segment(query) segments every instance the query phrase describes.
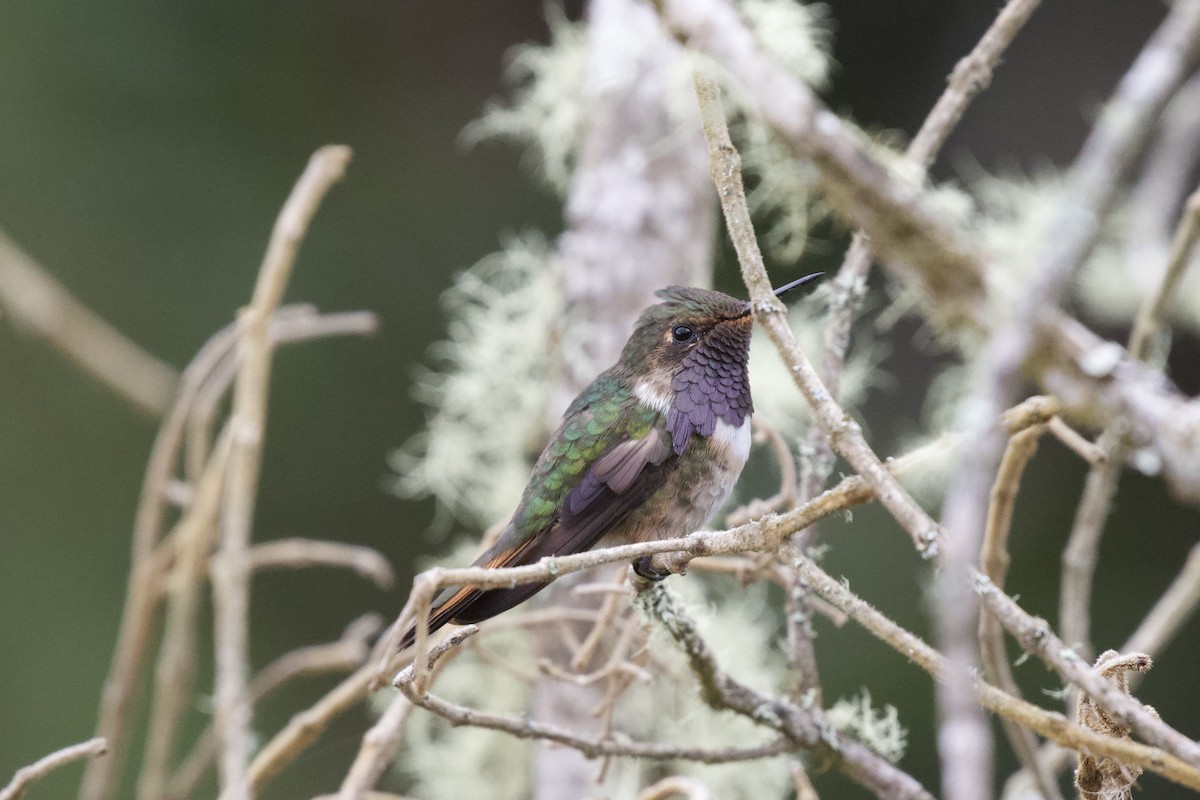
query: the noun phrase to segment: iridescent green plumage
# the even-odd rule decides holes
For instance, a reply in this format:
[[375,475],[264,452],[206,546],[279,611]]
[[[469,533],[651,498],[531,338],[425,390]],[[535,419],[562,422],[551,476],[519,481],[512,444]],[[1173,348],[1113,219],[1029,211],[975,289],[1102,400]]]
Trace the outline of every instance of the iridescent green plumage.
[[655,425],[663,426],[665,421],[662,413],[639,402],[633,394],[630,380],[617,366],[598,377],[569,407],[558,430],[536,464],[514,516],[503,536],[514,546],[546,529],[553,521],[567,494],[581,483],[586,468],[607,451],[624,441],[644,438]]

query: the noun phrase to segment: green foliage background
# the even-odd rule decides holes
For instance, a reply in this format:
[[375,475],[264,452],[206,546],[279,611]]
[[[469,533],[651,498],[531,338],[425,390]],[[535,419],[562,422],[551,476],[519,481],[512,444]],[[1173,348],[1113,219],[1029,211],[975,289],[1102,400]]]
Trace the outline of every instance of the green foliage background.
[[[541,0],[501,3],[377,0],[226,3],[44,1],[0,4],[0,225],[85,302],[150,351],[179,366],[247,300],[275,213],[313,148],[344,141],[357,153],[346,180],[324,204],[302,253],[288,298],[332,310],[368,308],[382,315],[377,337],[287,348],[278,358],[256,537],[325,537],[376,545],[398,565],[402,587],[385,598],[351,576],[321,572],[265,576],[254,584],[253,657],[259,666],[286,649],[335,638],[350,618],[368,609],[397,610],[416,556],[438,546],[424,534],[434,515],[430,504],[397,500],[383,492],[387,453],[420,428],[422,413],[409,394],[416,363],[445,330],[437,299],[456,271],[495,249],[502,234],[535,226],[553,235],[561,223],[553,199],[522,171],[518,154],[503,146],[460,147],[458,133],[501,88],[503,53],[513,44],[546,37]],[[22,338],[0,319],[0,780],[46,752],[90,735],[121,608],[133,512],[155,426],[38,343]],[[939,175],[977,162],[987,168],[1068,163],[1091,115],[1158,19],[1159,6],[1112,0],[1047,2],[1018,40],[996,80],[949,142]],[[832,3],[835,60],[831,103],[869,127],[913,131],[941,88],[944,77],[991,19],[996,3],[912,1],[892,4]],[[1196,535],[1197,514],[1171,506],[1157,483],[1128,477],[1102,554],[1096,629],[1102,647],[1118,643],[1167,582]],[[1056,445],[1046,444],[1027,479],[1015,529],[1012,586],[1030,609],[1054,617],[1058,558],[1081,482],[1082,468]],[[818,645],[830,697],[849,695],[868,683],[877,702],[897,704],[914,743],[903,765],[936,787],[929,682],[901,660],[850,628],[823,632]],[[858,512],[848,530],[830,530],[829,568],[851,575],[853,588],[921,631],[923,569],[893,525],[874,509]],[[887,367],[894,376],[877,391],[864,412],[878,448],[885,454],[918,425],[925,359],[899,329]],[[272,785],[268,797],[308,796],[336,785],[363,728],[361,717],[349,719]],[[1194,624],[1155,669],[1142,694],[1185,732],[1200,735],[1195,696],[1159,695],[1160,687],[1190,685],[1200,638]],[[321,688],[309,682],[265,704],[259,730],[272,731]],[[78,768],[54,776],[35,790],[37,797],[71,797]],[[837,234],[814,252],[813,268],[829,267],[840,253]],[[1046,673],[1031,663],[1018,672],[1033,687],[1046,685]],[[730,260],[717,280],[734,287]],[[1170,791],[1148,777],[1155,798]]]

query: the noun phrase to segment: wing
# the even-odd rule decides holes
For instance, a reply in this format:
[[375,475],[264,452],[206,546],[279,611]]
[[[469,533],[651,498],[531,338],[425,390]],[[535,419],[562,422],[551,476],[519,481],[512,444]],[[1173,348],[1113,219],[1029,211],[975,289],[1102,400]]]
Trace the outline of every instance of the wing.
[[[678,461],[661,413],[642,405],[619,386],[602,386],[595,392],[605,373],[572,405],[557,432],[539,459],[515,516],[495,544],[473,564],[491,568],[527,565],[548,556],[568,555],[589,549],[665,483]],[[470,586],[448,590],[437,601],[428,625],[433,630],[452,620],[460,625],[482,621],[517,605],[545,587],[546,583],[533,583],[510,588],[485,590]],[[602,397],[604,402],[586,403],[588,396]],[[403,640],[402,648],[412,642],[412,630]]]

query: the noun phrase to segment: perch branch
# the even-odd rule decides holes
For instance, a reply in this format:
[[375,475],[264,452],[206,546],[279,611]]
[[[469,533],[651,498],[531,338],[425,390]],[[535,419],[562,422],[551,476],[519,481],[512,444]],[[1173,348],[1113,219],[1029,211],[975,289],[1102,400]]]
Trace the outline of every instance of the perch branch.
[[[670,566],[677,572],[694,557],[750,552],[775,552],[783,538],[829,515],[869,501],[875,496],[875,489],[861,476],[851,476],[799,508],[782,514],[772,514],[747,524],[723,531],[700,531],[678,538],[603,548],[563,557],[548,557],[529,565],[505,568],[472,567],[452,569],[435,567],[417,575],[408,599],[383,646],[374,682],[375,686],[386,684],[395,656],[395,649],[401,633],[421,618],[416,610],[428,607],[437,591],[450,586],[476,585],[486,588],[550,581],[561,575],[609,563],[632,560],[646,555],[675,554]],[[1007,411],[1001,418],[1006,430],[1012,433],[1046,421],[1057,411],[1058,405],[1050,398],[1035,396]],[[959,437],[949,435],[906,455],[889,461],[886,468],[897,475],[954,444]],[[503,618],[492,625],[504,624]]]
[[786,310],[774,296],[757,243],[742,184],[740,158],[731,141],[717,83],[711,78],[698,73],[695,80],[701,115],[710,148],[710,171],[720,197],[731,239],[737,252],[757,322],[764,327],[788,368],[794,381],[812,408],[819,422],[829,433],[832,445],[875,489],[877,498],[908,533],[924,558],[936,557],[941,536],[937,526],[898,483],[866,443],[859,424],[838,405],[821,382],[815,370],[799,346],[787,322]]

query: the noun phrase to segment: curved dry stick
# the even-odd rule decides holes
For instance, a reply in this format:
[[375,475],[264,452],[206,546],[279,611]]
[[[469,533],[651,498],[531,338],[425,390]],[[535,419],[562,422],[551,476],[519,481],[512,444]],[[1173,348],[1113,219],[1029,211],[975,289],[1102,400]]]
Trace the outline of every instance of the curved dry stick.
[[85,742],[66,747],[45,756],[32,764],[18,770],[8,785],[0,790],[0,800],[19,800],[31,784],[55,769],[83,758],[102,756],[107,753],[107,744],[103,738],[97,737]]
[[180,722],[188,701],[195,670],[196,629],[209,553],[217,535],[216,524],[232,439],[227,430],[198,481],[193,502],[171,533],[177,556],[167,581],[167,609],[163,635],[154,677],[152,710],[137,792],[141,800],[159,800],[164,793]]
[[278,307],[291,274],[298,248],[325,193],[343,176],[352,152],[345,146],[325,146],[314,153],[278,216],[256,284],[250,305],[239,314],[239,369],[230,421],[235,437],[229,465],[229,482],[222,509],[221,544],[213,563],[213,588],[216,652],[215,717],[223,751],[220,766],[222,800],[249,800],[252,796],[248,767],[252,709],[246,687],[248,676],[248,629],[250,570],[247,556],[261,464],[271,361],[269,330],[271,317]]
[[[368,614],[351,623],[337,642],[303,647],[284,654],[264,668],[250,681],[249,690],[255,704],[281,686],[297,678],[341,671],[352,671],[366,662],[371,651],[367,641],[378,633],[383,622],[377,615]],[[167,800],[186,800],[194,795],[200,782],[217,758],[218,750],[214,729],[211,723],[199,736],[191,751],[170,781],[169,790],[164,796]]]
[[19,332],[43,339],[80,368],[152,419],[160,417],[170,408],[178,388],[180,376],[172,367],[143,349],[82,303],[4,233],[0,230],[0,308]]
[[1196,770],[1200,768],[1200,745],[1170,726],[1135,699],[1127,695],[1092,670],[1091,666],[1061,640],[1044,620],[1031,616],[983,575],[975,573],[975,588],[986,608],[999,620],[1026,652],[1036,656],[1063,678],[1083,691],[1118,724],[1133,731],[1159,752],[1175,756]]
[[374,548],[346,543],[302,538],[291,538],[271,541],[253,545],[246,551],[250,570],[254,572],[278,568],[298,569],[320,566],[329,566],[346,568],[374,582],[379,589],[385,591],[391,588],[395,579],[394,572],[388,560]]
[[[1039,438],[1047,426],[1035,426],[1011,436],[993,487],[980,560],[982,571],[1003,591],[1010,560],[1007,545],[1020,480],[1026,466],[1037,451]],[[1006,649],[1002,626],[990,614],[980,614],[979,637],[983,675],[985,679],[1014,697],[1021,698],[1021,693],[1012,673]],[[1037,758],[1038,742],[1031,731],[1006,718],[1002,722],[1005,733],[1020,763],[1033,777],[1037,788],[1045,800],[1062,800],[1054,774],[1046,769]]]
[[148,462],[134,525],[131,566],[124,608],[109,673],[102,690],[96,734],[108,740],[110,757],[89,762],[81,785],[80,800],[107,800],[115,789],[125,759],[131,718],[130,703],[135,691],[159,594],[158,583],[165,565],[154,557],[167,509],[167,492],[178,457],[187,418],[197,397],[233,346],[232,334],[223,331],[209,338],[183,372],[175,404],[164,420],[156,437]]

